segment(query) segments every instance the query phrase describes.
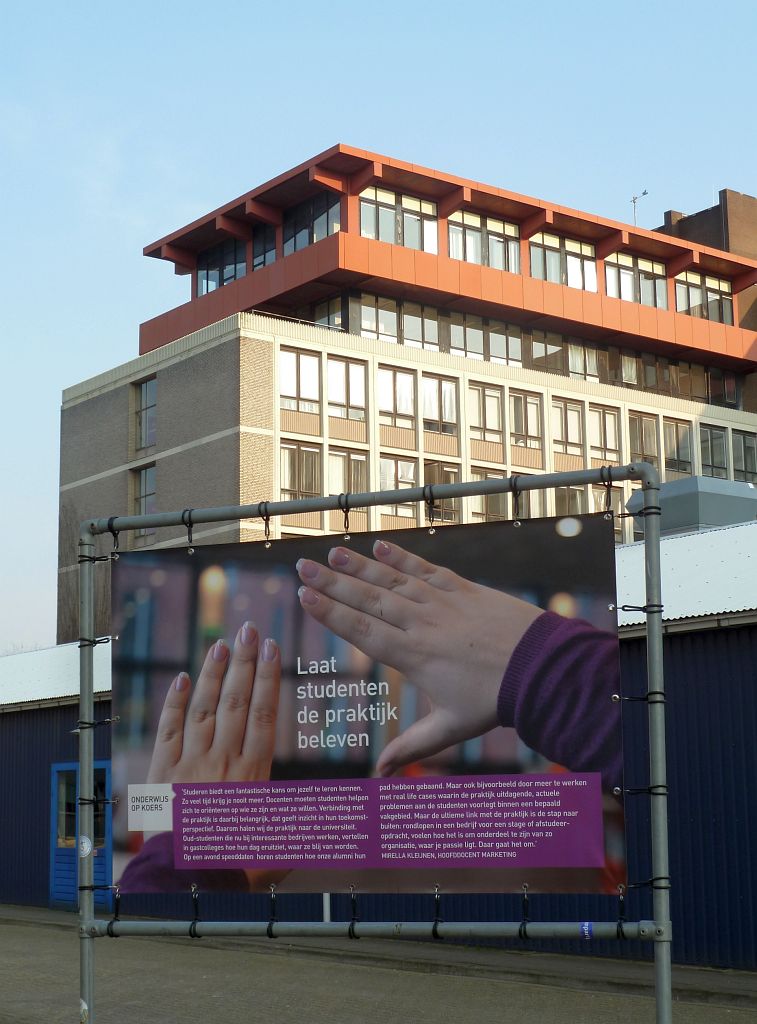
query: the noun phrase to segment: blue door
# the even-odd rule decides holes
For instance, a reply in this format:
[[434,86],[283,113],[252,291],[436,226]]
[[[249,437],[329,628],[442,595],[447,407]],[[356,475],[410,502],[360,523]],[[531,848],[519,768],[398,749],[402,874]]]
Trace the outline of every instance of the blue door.
[[[68,762],[51,765],[51,792],[50,905],[74,910],[78,908],[78,861],[77,846],[78,824],[79,769],[77,763]],[[94,767],[95,821],[94,834],[94,886],[106,886],[112,883],[112,817],[110,804],[103,801],[110,799],[110,762],[98,761]],[[108,910],[112,903],[111,892],[106,889],[95,889],[95,906]]]

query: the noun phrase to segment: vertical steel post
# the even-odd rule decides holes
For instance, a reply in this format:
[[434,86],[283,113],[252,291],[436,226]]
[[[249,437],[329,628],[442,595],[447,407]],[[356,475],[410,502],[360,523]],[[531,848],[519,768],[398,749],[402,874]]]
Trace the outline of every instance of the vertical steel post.
[[94,837],[94,729],[86,724],[94,722],[94,647],[92,642],[95,638],[94,593],[95,546],[93,535],[87,527],[82,527],[79,543],[79,613],[80,683],[79,719],[80,723],[79,734],[79,787],[77,851],[80,936],[80,1024],[94,1021],[93,1003],[94,991],[94,936],[90,931],[94,917],[93,863]]
[[672,1024],[671,927],[669,897],[668,807],[666,759],[660,542],[661,511],[659,477],[653,469],[643,480],[647,640],[648,710],[650,762],[651,837],[655,970],[657,1024]]

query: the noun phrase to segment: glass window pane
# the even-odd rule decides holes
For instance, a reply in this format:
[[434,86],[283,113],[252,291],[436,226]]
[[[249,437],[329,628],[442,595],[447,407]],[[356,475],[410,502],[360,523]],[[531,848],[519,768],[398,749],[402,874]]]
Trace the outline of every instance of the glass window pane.
[[466,230],[466,260],[471,263],[477,264],[481,263],[481,232],[468,228]]
[[397,373],[396,379],[397,399],[397,411],[406,415],[413,415],[414,410],[413,389],[413,378],[411,374],[403,373]]
[[443,420],[448,423],[456,423],[457,419],[457,411],[456,386],[454,382],[446,380],[442,382],[442,406]]
[[449,255],[451,259],[463,260],[463,228],[457,224],[448,223]]
[[505,245],[504,240],[492,235],[488,235],[488,246],[489,266],[496,269],[505,270]]
[[584,289],[591,292],[597,292],[597,282],[596,265],[594,261],[590,259],[583,259]]
[[424,218],[423,223],[423,250],[428,253],[437,254],[438,248],[438,243],[437,224],[436,220]]
[[349,363],[350,402],[352,406],[365,408],[365,369],[363,365],[355,363]]
[[422,381],[423,407],[423,414],[424,418],[435,420],[439,420],[439,383],[436,379],[424,377]]
[[395,243],[396,239],[396,217],[394,208],[388,208],[381,205],[378,209],[379,233],[379,240],[390,243]]
[[329,401],[332,402],[346,404],[346,368],[347,364],[339,360],[329,359],[327,365],[328,393]]
[[554,250],[548,249],[546,252],[546,279],[551,282],[557,283],[561,283],[562,278],[560,260],[560,253]]
[[633,272],[625,268],[620,268],[620,298],[626,301],[634,301],[634,276]]
[[379,299],[378,318],[378,324],[379,336],[385,340],[395,340],[397,336],[397,304],[393,300],[387,299]]
[[287,396],[296,396],[297,392],[297,369],[296,354],[288,351],[280,351],[280,382],[281,394]]
[[403,246],[418,250],[421,249],[421,220],[419,215],[403,211]]
[[301,354],[300,357],[300,396],[303,398],[317,401],[319,397],[319,357]]

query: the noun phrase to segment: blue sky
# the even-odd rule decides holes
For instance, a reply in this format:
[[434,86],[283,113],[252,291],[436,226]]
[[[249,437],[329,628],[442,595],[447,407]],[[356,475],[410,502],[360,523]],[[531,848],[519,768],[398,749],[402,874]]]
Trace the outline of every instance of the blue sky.
[[[649,191],[638,207],[638,224],[654,228],[669,207],[689,212],[714,204],[719,187],[757,194],[757,133],[753,131],[755,4],[742,0],[721,8],[696,0],[684,6],[641,0],[633,5],[487,2],[388,3],[368,9],[338,0],[322,7],[296,0],[284,4],[167,2],[119,4],[31,2],[5,8],[0,39],[0,223],[4,240],[0,292],[0,334],[5,372],[2,408],[2,500],[0,504],[0,654],[54,645],[60,400],[62,389],[136,356],[139,323],[188,298],[188,279],[174,277],[171,267],[142,257],[142,246],[339,141],[625,221],[632,221],[631,196]],[[120,513],[124,509],[92,509],[93,514]]]

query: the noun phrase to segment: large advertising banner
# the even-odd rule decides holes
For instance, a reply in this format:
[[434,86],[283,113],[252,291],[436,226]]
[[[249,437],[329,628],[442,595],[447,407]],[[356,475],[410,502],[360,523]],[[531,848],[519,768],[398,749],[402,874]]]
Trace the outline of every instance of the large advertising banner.
[[613,522],[602,515],[336,536],[300,537],[273,542],[122,553],[112,571],[114,743],[114,878],[125,892],[187,891],[194,881],[204,890],[266,891],[273,881],[281,891],[430,891],[516,891],[614,891],[625,878],[620,711],[614,556]]

